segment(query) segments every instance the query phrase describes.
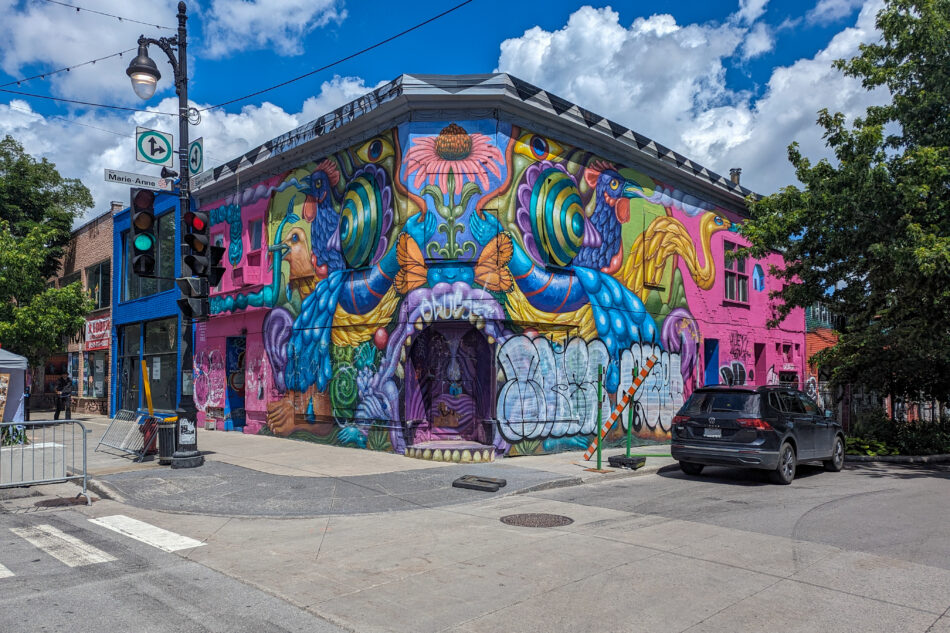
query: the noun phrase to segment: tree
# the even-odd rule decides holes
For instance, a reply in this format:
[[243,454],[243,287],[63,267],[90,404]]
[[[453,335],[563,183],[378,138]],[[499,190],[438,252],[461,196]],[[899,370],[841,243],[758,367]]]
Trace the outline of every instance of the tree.
[[862,384],[883,393],[950,399],[950,0],[888,0],[876,17],[881,41],[860,46],[860,55],[834,64],[847,75],[861,79],[865,89],[887,89],[891,103],[870,108],[848,128],[843,115],[822,110],[817,120],[837,161],[821,160],[814,164],[801,155],[795,142],[787,152],[803,188],[791,186],[751,204],[751,219],[742,230],[752,243],[751,254],[758,257],[773,249],[784,253],[785,269],[772,271],[786,282],[778,293],[774,324],[794,308],[825,302],[845,320],[837,345],[818,354],[815,360],[831,370],[833,384]]
[[37,273],[43,280],[55,275],[69,239],[73,222],[85,208],[93,207],[93,200],[89,191],[79,180],[64,178],[59,174],[54,165],[44,158],[38,162],[24,151],[24,147],[9,135],[0,140],[0,219],[7,222],[7,230],[15,237],[23,239],[36,227],[42,226],[49,230],[44,232],[46,242],[44,256],[38,264]]
[[47,288],[46,279],[56,273],[61,255],[70,237],[71,224],[82,206],[91,206],[91,195],[79,181],[61,178],[53,165],[44,160],[38,164],[13,138],[7,137],[0,144],[0,343],[4,348],[27,357],[32,368],[40,367],[54,353],[64,347],[64,341],[84,327],[85,316],[93,307],[79,281],[62,288]]

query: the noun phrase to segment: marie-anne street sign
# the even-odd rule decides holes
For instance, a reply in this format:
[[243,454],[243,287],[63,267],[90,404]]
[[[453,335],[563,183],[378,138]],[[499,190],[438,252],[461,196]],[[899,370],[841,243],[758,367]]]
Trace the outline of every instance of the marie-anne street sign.
[[115,170],[105,169],[105,181],[115,183],[129,185],[135,187],[166,191],[171,191],[173,188],[173,180],[157,177]]

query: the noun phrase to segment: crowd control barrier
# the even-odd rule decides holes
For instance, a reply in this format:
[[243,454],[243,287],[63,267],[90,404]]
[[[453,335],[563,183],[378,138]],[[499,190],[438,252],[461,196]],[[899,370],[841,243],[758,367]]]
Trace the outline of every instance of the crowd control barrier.
[[72,480],[81,481],[82,491],[77,496],[85,496],[87,505],[92,504],[87,488],[87,432],[81,421],[67,420],[32,421],[24,423],[0,423],[0,488],[18,487],[63,482]]

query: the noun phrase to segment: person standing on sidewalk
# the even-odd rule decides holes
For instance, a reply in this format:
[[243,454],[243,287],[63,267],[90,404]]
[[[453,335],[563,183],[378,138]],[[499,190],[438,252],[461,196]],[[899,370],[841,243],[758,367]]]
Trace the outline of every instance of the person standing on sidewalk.
[[69,377],[64,375],[59,378],[56,385],[56,406],[54,416],[54,420],[58,420],[61,411],[65,409],[66,419],[71,418],[71,398],[73,390],[73,386],[72,381]]

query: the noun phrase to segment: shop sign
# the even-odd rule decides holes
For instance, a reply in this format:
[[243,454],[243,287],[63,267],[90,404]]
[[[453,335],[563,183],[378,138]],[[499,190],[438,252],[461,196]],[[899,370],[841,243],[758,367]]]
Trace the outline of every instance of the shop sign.
[[85,328],[85,351],[108,349],[110,345],[111,335],[111,317],[104,317],[96,319],[87,320]]

